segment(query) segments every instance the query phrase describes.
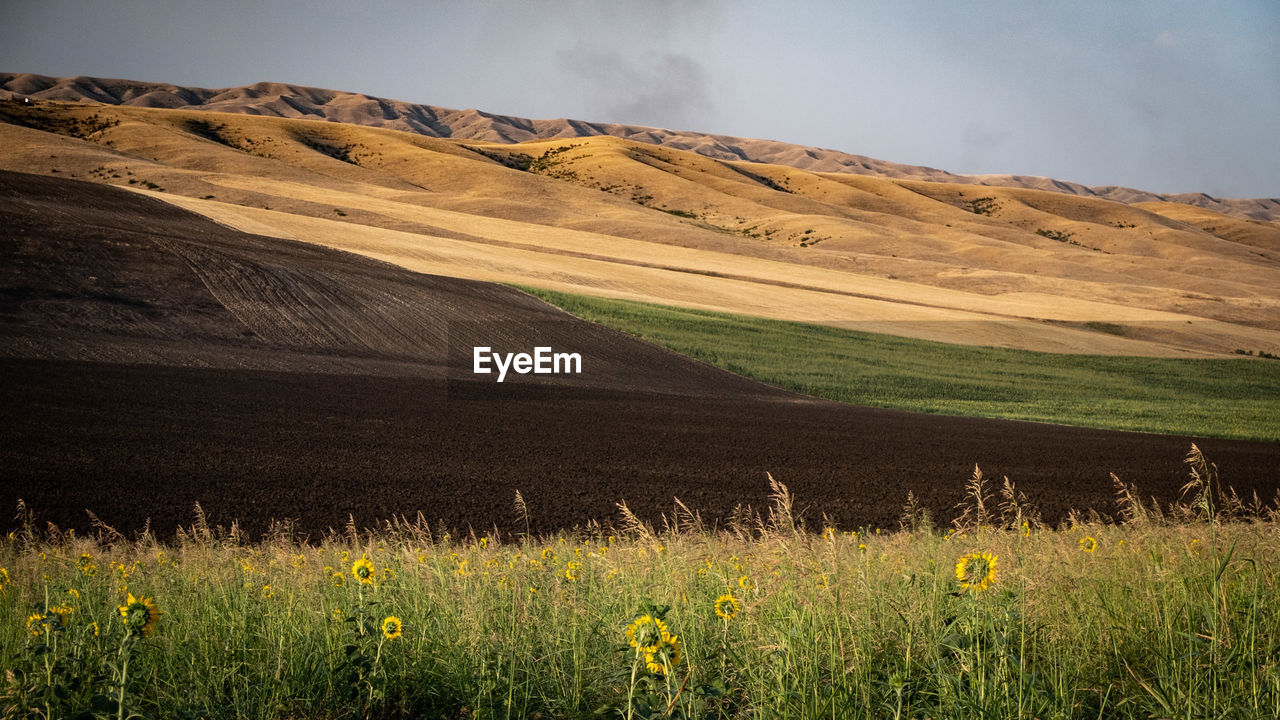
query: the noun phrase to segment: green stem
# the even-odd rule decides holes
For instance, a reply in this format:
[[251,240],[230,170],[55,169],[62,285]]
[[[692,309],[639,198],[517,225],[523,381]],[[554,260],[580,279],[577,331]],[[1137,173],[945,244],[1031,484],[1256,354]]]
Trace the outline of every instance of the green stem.
[[131,635],[131,631],[126,629],[125,637],[121,644],[120,655],[122,662],[121,666],[120,683],[117,701],[117,716],[118,720],[124,720],[125,716],[125,710],[124,701],[126,692],[127,674],[131,652],[128,651],[127,646]]
[[626,718],[629,720],[634,716],[633,701],[636,682],[637,671],[640,663],[640,651],[637,647],[636,656],[633,665],[628,691],[627,706],[627,711]]

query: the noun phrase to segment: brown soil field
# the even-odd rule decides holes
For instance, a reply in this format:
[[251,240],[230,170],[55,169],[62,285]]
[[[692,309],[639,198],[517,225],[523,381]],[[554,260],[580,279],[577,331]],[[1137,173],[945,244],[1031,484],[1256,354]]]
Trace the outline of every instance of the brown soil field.
[[[251,536],[286,518],[314,537],[349,520],[366,527],[397,515],[459,528],[524,530],[512,503],[518,489],[527,501],[533,531],[615,522],[620,499],[647,520],[671,513],[676,496],[711,522],[724,521],[738,504],[762,508],[768,501],[767,471],[790,487],[804,518],[816,525],[824,514],[841,527],[892,527],[910,489],[943,521],[949,517],[975,462],[991,477],[1010,476],[1052,523],[1074,508],[1114,512],[1110,471],[1163,501],[1174,500],[1185,477],[1181,460],[1192,439],[875,410],[804,398],[708,367],[616,332],[580,321],[513,289],[480,282],[420,274],[371,259],[290,240],[245,234],[154,199],[102,185],[8,172],[0,178],[0,509],[26,502],[42,521],[89,530],[88,509],[119,530],[135,533],[147,524],[162,536],[191,521],[198,501],[215,524],[237,522]],[[584,356],[582,376],[511,376],[502,384],[470,374],[470,348],[480,343],[514,351],[545,345]],[[1198,442],[1236,490],[1269,498],[1277,491],[1280,444],[1212,440]]]

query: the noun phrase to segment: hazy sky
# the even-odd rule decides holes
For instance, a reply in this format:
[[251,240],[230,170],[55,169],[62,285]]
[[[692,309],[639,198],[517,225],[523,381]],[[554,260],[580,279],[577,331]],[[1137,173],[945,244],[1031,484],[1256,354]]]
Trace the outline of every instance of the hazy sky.
[[1004,1],[960,2],[845,2],[727,1],[459,0],[455,2],[258,1],[4,0],[0,5],[0,71],[114,77],[224,88],[268,80],[360,92],[402,100],[536,118],[565,117],[776,139],[962,172],[1045,175],[1092,185],[1126,185],[1158,192],[1204,191],[1217,196],[1280,197],[1280,4],[1277,0],[1073,2]]

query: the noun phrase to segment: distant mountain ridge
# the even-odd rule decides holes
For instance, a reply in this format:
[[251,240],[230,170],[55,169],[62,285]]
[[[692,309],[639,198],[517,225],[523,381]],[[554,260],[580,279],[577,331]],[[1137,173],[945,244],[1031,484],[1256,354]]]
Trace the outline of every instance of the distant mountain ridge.
[[842,152],[775,141],[567,119],[536,120],[492,114],[473,109],[455,110],[346,92],[280,83],[263,82],[241,87],[214,89],[82,76],[60,78],[26,73],[0,73],[0,97],[28,97],[39,100],[211,111],[292,118],[307,118],[408,131],[430,137],[514,143],[532,140],[606,135],[697,153],[715,159],[779,164],[816,172],[829,172],[1006,187],[1021,187],[1124,202],[1169,201],[1201,207],[1237,217],[1270,222],[1280,221],[1280,198],[1224,199],[1201,193],[1159,194],[1118,186],[1092,187],[1051,178],[1017,175],[961,175],[929,167],[899,164]]

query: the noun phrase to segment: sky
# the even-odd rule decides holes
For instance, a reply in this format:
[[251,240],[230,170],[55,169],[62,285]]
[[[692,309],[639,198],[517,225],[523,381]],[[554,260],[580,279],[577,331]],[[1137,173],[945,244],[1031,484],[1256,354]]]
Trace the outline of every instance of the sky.
[[980,1],[787,2],[783,0],[458,0],[454,2],[195,0],[5,0],[0,6],[0,71],[54,75],[90,75],[218,88],[274,80],[448,107],[535,118],[571,118],[780,140],[957,172],[1040,175],[1092,185],[1122,185],[1160,193],[1203,192],[1219,197],[1280,197],[1280,4],[1277,0],[1076,2]]

